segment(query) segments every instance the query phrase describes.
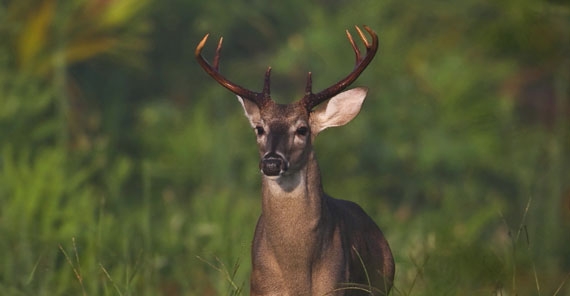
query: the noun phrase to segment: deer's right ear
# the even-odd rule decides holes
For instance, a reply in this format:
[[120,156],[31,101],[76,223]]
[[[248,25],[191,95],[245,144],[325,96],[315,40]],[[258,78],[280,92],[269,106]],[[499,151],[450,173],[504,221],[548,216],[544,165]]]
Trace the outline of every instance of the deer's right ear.
[[254,128],[259,125],[260,120],[261,122],[260,110],[258,106],[253,102],[249,100],[245,99],[245,101],[242,97],[238,96],[237,97],[242,106],[244,110],[245,114],[249,121],[251,126]]
[[316,108],[311,114],[311,121],[312,131],[316,134],[329,127],[341,126],[351,121],[359,112],[367,93],[367,88],[359,87],[342,92]]

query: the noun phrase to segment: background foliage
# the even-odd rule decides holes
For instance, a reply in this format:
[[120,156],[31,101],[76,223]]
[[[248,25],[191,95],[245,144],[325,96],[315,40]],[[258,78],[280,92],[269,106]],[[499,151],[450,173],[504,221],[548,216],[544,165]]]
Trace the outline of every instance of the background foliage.
[[[287,103],[301,96],[306,72],[313,71],[315,89],[325,88],[350,70],[354,59],[342,30],[366,23],[380,34],[381,52],[356,84],[370,87],[369,96],[359,117],[351,125],[323,133],[316,143],[326,190],[333,195],[359,202],[382,227],[396,256],[397,271],[394,295],[570,295],[570,120],[570,5],[559,0],[449,1],[270,1],[36,0],[0,0],[0,272],[0,295],[219,295],[248,294],[249,250],[253,230],[259,211],[259,179],[254,138],[233,95],[208,78],[194,61],[193,49],[207,31],[215,38],[225,36],[222,71],[236,82],[254,90],[260,88],[266,66],[273,66],[272,92],[276,100]],[[211,58],[215,42],[211,40],[204,53]]]

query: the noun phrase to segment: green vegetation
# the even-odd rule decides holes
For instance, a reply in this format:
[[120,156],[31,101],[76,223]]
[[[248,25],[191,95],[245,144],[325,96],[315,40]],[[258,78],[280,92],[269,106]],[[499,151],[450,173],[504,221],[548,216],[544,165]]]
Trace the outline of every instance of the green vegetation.
[[351,125],[322,133],[316,144],[326,189],[331,195],[359,202],[384,230],[396,257],[397,271],[394,295],[570,295],[570,4],[559,0],[450,1],[275,1],[33,0],[0,0],[0,218],[0,295],[248,295],[249,246],[259,211],[259,178],[254,137],[234,96],[206,76],[193,59],[194,46],[206,32],[214,37],[203,52],[211,58],[216,37],[225,36],[220,70],[234,82],[259,90],[267,65],[273,66],[272,94],[277,101],[289,102],[302,96],[306,72],[312,71],[315,91],[332,84],[351,69],[354,57],[342,31],[364,23],[379,33],[381,46],[378,56],[355,84],[371,88],[361,115]]

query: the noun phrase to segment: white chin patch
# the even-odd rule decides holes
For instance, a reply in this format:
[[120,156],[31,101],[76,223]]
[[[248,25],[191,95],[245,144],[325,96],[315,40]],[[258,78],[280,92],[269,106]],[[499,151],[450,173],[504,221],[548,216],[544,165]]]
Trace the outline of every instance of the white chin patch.
[[276,180],[282,177],[284,174],[285,173],[281,172],[277,175],[274,175],[272,176],[264,174],[262,170],[260,170],[261,174],[266,178],[267,178],[271,180]]

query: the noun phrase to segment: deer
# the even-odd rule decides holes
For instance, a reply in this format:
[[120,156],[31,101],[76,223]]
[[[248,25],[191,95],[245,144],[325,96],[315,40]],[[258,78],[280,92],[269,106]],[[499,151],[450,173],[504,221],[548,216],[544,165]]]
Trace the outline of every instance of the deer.
[[265,73],[264,84],[261,92],[252,91],[236,84],[225,78],[218,70],[223,37],[219,39],[212,65],[203,57],[202,51],[210,34],[205,35],[195,48],[195,57],[204,71],[220,84],[236,95],[256,136],[260,159],[259,164],[261,175],[261,213],[256,225],[251,249],[252,267],[250,278],[250,295],[388,295],[393,283],[395,268],[394,260],[388,243],[381,230],[359,205],[350,201],[333,198],[324,192],[319,168],[313,147],[315,137],[326,128],[346,125],[359,113],[368,89],[363,87],[344,90],[356,80],[373,59],[378,49],[378,35],[367,26],[363,27],[373,39],[370,43],[360,27],[354,26],[366,49],[364,56],[347,29],[346,34],[356,57],[354,69],[346,77],[329,87],[313,94],[311,72],[308,73],[304,96],[299,100],[289,104],[278,104],[270,96],[270,66]]

